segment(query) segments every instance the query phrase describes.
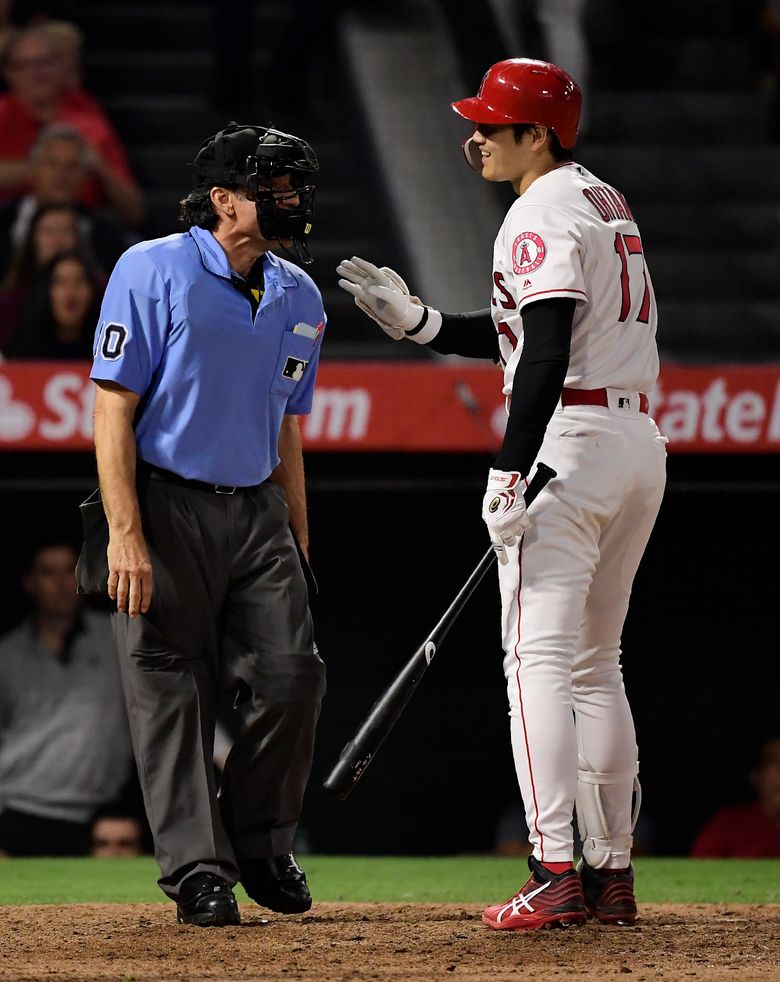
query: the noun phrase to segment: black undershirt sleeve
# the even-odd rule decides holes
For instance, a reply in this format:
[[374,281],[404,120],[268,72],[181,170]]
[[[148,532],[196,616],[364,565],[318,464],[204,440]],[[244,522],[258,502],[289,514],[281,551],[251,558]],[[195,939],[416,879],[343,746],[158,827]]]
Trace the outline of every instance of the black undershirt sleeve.
[[442,313],[442,326],[435,338],[428,343],[429,347],[442,354],[456,354],[466,357],[490,359],[499,362],[498,336],[491,316],[490,307],[482,310],[454,314]]
[[522,352],[514,375],[510,411],[503,443],[495,462],[495,468],[506,471],[518,471],[526,477],[540,449],[546,428],[558,402],[568,369],[575,301],[568,298],[552,298],[528,304],[522,311],[524,344]]

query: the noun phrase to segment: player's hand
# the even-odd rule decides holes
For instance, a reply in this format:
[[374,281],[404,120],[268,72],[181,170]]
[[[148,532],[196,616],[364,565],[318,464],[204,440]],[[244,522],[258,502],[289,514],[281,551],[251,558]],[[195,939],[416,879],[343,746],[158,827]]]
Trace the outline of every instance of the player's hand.
[[500,563],[505,566],[508,562],[506,547],[514,545],[520,539],[530,523],[526,510],[523,495],[525,483],[520,472],[491,469],[482,505],[482,517],[487,526],[491,541]]
[[110,598],[116,602],[118,612],[126,613],[132,618],[147,612],[151,603],[152,591],[152,568],[146,544],[142,535],[137,533],[111,533],[107,553],[108,565],[108,593]]
[[337,285],[353,296],[356,304],[361,310],[378,323],[385,333],[394,340],[402,340],[408,331],[418,326],[424,313],[424,308],[419,298],[411,296],[408,288],[401,276],[387,266],[381,268],[356,256],[342,261],[337,268],[340,278]]

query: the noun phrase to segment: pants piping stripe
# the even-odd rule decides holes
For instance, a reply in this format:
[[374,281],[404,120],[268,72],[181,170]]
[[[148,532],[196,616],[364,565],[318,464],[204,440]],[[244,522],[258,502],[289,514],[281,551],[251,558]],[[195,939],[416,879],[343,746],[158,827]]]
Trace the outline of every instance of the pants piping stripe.
[[525,746],[535,812],[534,827],[539,838],[541,855],[539,861],[544,861],[544,838],[538,827],[538,805],[529,743],[525,719],[520,673],[521,661],[518,651],[521,633],[520,627],[521,617],[522,564],[522,549],[523,541],[521,540],[518,550],[518,564],[519,578],[516,601],[517,605],[517,640],[515,645],[514,654],[517,662],[516,681],[518,689],[519,703]]

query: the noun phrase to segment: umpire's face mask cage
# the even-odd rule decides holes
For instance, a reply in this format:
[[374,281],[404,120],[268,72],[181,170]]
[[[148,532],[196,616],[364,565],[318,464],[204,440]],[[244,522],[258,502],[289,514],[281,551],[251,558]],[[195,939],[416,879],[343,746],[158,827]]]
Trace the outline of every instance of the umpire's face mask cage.
[[[264,239],[279,242],[282,250],[295,260],[307,265],[312,261],[307,242],[313,226],[313,208],[315,185],[309,182],[320,167],[310,144],[303,140],[270,127],[241,125],[232,123],[201,146],[195,158],[196,180],[210,179],[225,185],[244,187],[248,199],[255,202],[259,229]],[[290,190],[273,189],[274,178],[289,176]],[[287,248],[282,240],[292,240],[294,253]]]

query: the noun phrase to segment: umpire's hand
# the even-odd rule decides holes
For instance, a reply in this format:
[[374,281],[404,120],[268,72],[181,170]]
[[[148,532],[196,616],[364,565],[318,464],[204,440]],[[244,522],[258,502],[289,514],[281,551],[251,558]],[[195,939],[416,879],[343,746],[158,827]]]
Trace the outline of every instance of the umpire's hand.
[[133,618],[148,611],[151,603],[153,585],[152,568],[147,547],[143,535],[139,532],[132,531],[123,533],[112,532],[110,536],[107,555],[108,563],[108,593],[111,599],[116,601],[118,612],[126,613]]

